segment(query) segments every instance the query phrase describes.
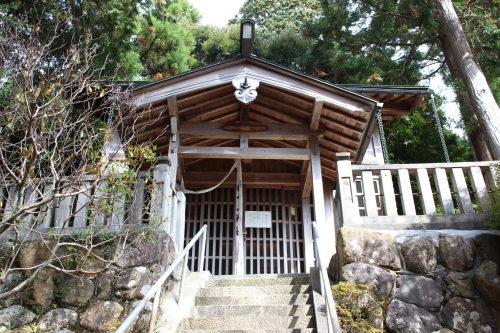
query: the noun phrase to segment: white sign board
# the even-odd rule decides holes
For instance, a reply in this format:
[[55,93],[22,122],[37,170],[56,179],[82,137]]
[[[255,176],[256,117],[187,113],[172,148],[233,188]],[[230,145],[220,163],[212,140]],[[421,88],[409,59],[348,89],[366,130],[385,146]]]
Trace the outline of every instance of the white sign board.
[[245,227],[248,228],[271,228],[272,224],[271,217],[271,212],[269,211],[245,211]]

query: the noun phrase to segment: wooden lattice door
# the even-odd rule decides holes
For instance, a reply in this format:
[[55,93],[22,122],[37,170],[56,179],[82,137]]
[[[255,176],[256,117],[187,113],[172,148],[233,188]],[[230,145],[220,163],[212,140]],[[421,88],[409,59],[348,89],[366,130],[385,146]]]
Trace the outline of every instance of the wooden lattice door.
[[246,228],[246,274],[300,273],[305,272],[302,213],[300,190],[279,188],[247,188],[245,192],[245,211],[270,211],[272,221],[271,228]]
[[[189,242],[203,225],[207,223],[207,238],[205,254],[205,270],[209,270],[214,275],[229,275],[233,274],[233,268],[234,260],[233,256],[234,224],[234,212],[235,188],[217,188],[210,192],[202,194],[188,194],[186,201],[186,220],[185,245]],[[200,242],[197,242],[189,254],[188,266],[191,271],[195,271],[198,266],[198,258]]]
[[[246,228],[244,233],[240,233],[237,237],[244,237],[246,246],[245,269],[245,274],[301,273],[305,271],[302,217],[301,197],[299,189],[268,188],[264,189],[247,187],[244,191],[244,209],[252,211],[271,211],[272,221],[271,228]],[[234,249],[235,226],[234,222],[235,188],[218,188],[210,192],[202,194],[188,194],[186,201],[186,222],[185,243],[187,244],[204,224],[208,225],[205,255],[205,269],[210,271],[214,275],[231,275],[234,271]],[[199,242],[189,253],[188,267],[193,271],[198,265]]]

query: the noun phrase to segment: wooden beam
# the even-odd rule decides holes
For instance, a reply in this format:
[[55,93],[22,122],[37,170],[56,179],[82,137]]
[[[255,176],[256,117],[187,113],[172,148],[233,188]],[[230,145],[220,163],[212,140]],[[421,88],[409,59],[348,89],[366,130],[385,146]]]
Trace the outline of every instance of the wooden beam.
[[323,115],[323,119],[326,120],[326,123],[331,122],[340,127],[345,129],[353,131],[359,133],[363,133],[363,131],[366,127],[366,123],[365,122],[361,128],[351,125],[346,122],[342,122],[341,120],[332,118],[329,116]]
[[321,114],[323,107],[323,101],[315,100],[313,107],[313,110],[311,114],[310,121],[310,129],[313,131],[317,131],[320,123]]
[[208,108],[204,108],[198,111],[189,113],[190,114],[184,114],[184,111],[182,112],[183,114],[182,120],[189,120],[197,118],[201,116],[207,116],[218,113],[219,112],[223,109],[229,107],[235,107],[239,103],[238,102],[234,100],[234,96],[229,96],[232,98],[218,100],[218,103],[214,103],[213,101],[209,104],[212,106]]
[[[179,129],[179,133],[185,138],[196,137],[200,137],[227,139],[239,139],[240,134],[248,134],[249,139],[292,140],[307,140],[310,135],[318,135],[317,131],[311,131],[307,125],[301,124],[290,124],[282,123],[278,124],[262,123],[237,123],[215,122],[181,122]],[[262,128],[262,131],[251,131],[237,130],[239,126],[248,128],[250,130],[253,128]],[[225,130],[223,128],[235,127],[236,131]]]
[[[312,188],[311,167],[310,161],[307,160],[303,162],[301,170],[301,180],[302,194],[302,198],[310,198],[310,196]],[[306,148],[310,148],[310,147],[309,139],[306,146]]]
[[235,223],[234,238],[234,275],[245,275],[245,260],[246,250],[244,241],[243,214],[244,216],[243,194],[244,196],[242,185],[243,185],[241,160],[239,159],[237,169],[237,181],[235,197],[235,213],[234,219]]
[[[243,174],[243,183],[246,185],[260,185],[264,186],[269,185],[296,186],[300,186],[300,175],[297,173],[250,173],[248,172]],[[208,172],[188,171],[185,175],[185,183],[191,185],[203,184],[209,186],[217,184],[226,176],[227,172]],[[223,184],[227,185],[229,184],[234,185],[236,182],[236,174],[233,172],[226,180]]]
[[181,104],[181,108],[183,111],[185,106],[196,103],[198,101],[206,99],[211,99],[215,96],[220,96],[224,95],[228,93],[234,93],[234,89],[231,83],[219,86],[208,88],[204,90],[195,90],[190,93],[186,94],[182,94],[182,96],[179,96],[179,104]]
[[233,109],[235,110],[227,111],[227,113],[223,113],[218,115],[217,114],[211,117],[207,118],[202,121],[206,122],[211,122],[222,121],[225,119],[233,117],[235,119],[232,121],[237,121],[239,113],[239,109]]
[[246,148],[224,147],[191,147],[181,146],[179,149],[179,156],[186,158],[224,158],[228,159],[232,158],[249,159],[272,159],[276,160],[280,159],[287,160],[306,160],[310,158],[310,149],[288,148]]
[[312,189],[312,188],[311,165],[308,161],[305,175],[301,175],[302,198],[310,198]]
[[241,134],[240,137],[240,147],[243,148],[248,148],[249,146],[249,139],[247,134]]
[[288,122],[289,123],[296,123],[301,124],[306,122],[306,119],[300,117],[292,114],[285,114],[276,110],[268,105],[262,104],[256,101],[257,102],[252,103],[251,107],[252,111],[252,116],[257,115],[271,120],[278,123]]
[[178,120],[179,118],[179,113],[178,109],[176,96],[171,96],[173,97],[167,97],[167,101],[169,116],[172,117],[177,117]]
[[[353,147],[349,145],[343,143],[339,141],[336,141],[325,136],[321,139],[324,141],[332,144],[347,150],[354,152],[356,152],[356,147]],[[325,148],[329,148],[330,147],[325,146]],[[358,146],[358,144],[355,145]]]
[[309,106],[305,109],[300,108],[290,104],[286,104],[281,100],[263,96],[264,95],[260,95],[257,99],[261,105],[270,106],[268,105],[273,105],[273,110],[281,113],[286,115],[292,112],[297,114],[301,114],[307,118],[310,116]]
[[335,108],[329,105],[324,103],[324,109],[328,112],[344,117],[347,119],[350,119],[356,122],[361,124],[365,124],[368,122],[367,117],[370,113],[368,112],[350,112],[343,110]]
[[249,120],[249,106],[247,105],[241,105],[240,110],[240,122],[248,122]]

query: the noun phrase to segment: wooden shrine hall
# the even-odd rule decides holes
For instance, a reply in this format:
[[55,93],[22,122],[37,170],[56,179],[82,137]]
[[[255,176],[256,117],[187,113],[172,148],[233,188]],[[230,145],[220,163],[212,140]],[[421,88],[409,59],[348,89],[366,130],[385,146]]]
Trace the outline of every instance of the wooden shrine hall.
[[[208,225],[206,267],[214,274],[256,274],[306,272],[314,261],[310,221],[316,221],[322,237],[334,244],[334,215],[332,199],[337,176],[335,153],[348,152],[355,163],[383,164],[377,118],[378,112],[384,122],[408,113],[423,102],[423,96],[433,93],[426,87],[365,86],[338,86],[282,67],[258,58],[252,55],[253,26],[248,29],[242,24],[242,54],[234,59],[153,82],[136,82],[132,91],[133,110],[125,118],[125,126],[137,133],[134,144],[151,144],[157,147],[157,156],[169,157],[164,169],[166,202],[177,193],[186,193],[184,216],[165,215],[165,229],[175,235],[179,247],[188,242],[204,224]],[[194,250],[189,265],[195,268],[197,256]],[[199,191],[216,186],[213,190],[203,193],[193,193],[185,190]]]

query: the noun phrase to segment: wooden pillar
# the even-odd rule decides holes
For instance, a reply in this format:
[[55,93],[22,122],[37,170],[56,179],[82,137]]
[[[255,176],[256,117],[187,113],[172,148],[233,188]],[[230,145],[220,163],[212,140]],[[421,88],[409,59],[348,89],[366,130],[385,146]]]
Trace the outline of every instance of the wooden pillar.
[[[330,252],[326,254],[331,256],[336,253],[336,230],[333,207],[333,188],[332,181],[328,179],[324,179],[323,185],[324,193],[325,217],[325,222],[323,232],[326,235],[330,235],[332,236],[322,238],[322,244],[328,249],[330,249]],[[326,266],[330,262],[325,262]]]
[[[312,181],[312,186],[314,198],[314,213],[319,233],[323,239],[335,239],[335,234],[328,234],[328,227],[326,218],[325,207],[324,190],[322,176],[320,154],[318,137],[314,135],[309,137],[310,147],[310,157]],[[322,260],[323,262],[328,263],[333,255],[336,251],[335,246],[330,244],[326,246],[328,243],[324,242],[321,250]],[[333,225],[333,218],[332,223]]]
[[302,212],[304,243],[305,265],[305,269],[306,273],[310,273],[310,268],[314,267],[314,247],[312,235],[312,221],[311,214],[310,197],[304,198],[303,196],[302,201]]
[[166,228],[165,222],[166,220],[166,213],[165,215],[167,196],[166,191],[169,187],[169,172],[168,157],[157,157],[157,163],[153,172],[153,177],[156,185],[151,200],[151,208],[150,223],[155,223],[159,222],[159,228],[164,231],[169,232]]
[[351,168],[350,153],[346,152],[346,153],[336,153],[337,177],[337,189],[339,197],[340,216],[341,222],[340,227],[349,225],[349,223],[355,222],[359,217],[359,209],[355,200],[355,191],[352,170]]
[[170,138],[168,154],[168,158],[170,162],[170,167],[168,173],[168,185],[165,189],[164,214],[165,218],[165,230],[174,238],[175,242],[179,245],[181,241],[175,237],[178,228],[184,228],[184,225],[179,225],[179,219],[176,219],[177,215],[177,208],[176,201],[178,200],[175,194],[176,180],[177,176],[178,160],[178,155],[179,139],[173,141],[173,135]]
[[235,221],[234,242],[234,275],[245,275],[245,257],[246,251],[244,242],[243,229],[243,216],[244,212],[243,201],[242,174],[241,160],[238,160],[237,171],[236,189],[235,208]]

